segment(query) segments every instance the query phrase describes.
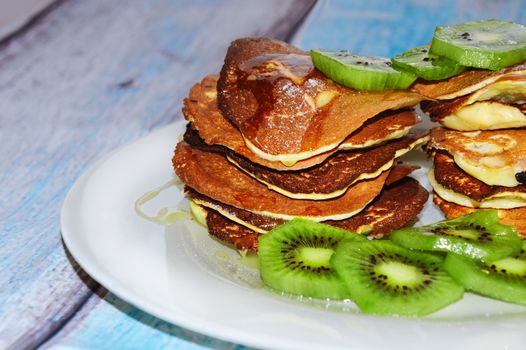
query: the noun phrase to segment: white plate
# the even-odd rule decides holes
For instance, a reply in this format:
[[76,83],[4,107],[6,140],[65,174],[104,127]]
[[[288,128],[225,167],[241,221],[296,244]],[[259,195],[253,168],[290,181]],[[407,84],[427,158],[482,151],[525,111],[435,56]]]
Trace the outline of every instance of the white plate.
[[[298,300],[276,295],[261,286],[256,270],[240,262],[238,254],[208,237],[206,231],[191,220],[180,221],[167,228],[149,222],[139,217],[134,210],[134,202],[145,192],[158,186],[171,179],[173,175],[170,161],[174,146],[183,128],[182,121],[155,132],[111,154],[100,161],[78,180],[66,198],[62,211],[62,234],[67,247],[78,262],[92,277],[121,298],[160,318],[201,333],[237,343],[263,348],[290,349],[446,349],[450,348],[475,349],[524,349],[526,345],[526,308],[467,294],[463,300],[428,317],[420,319],[380,317],[361,314],[353,304],[333,303],[317,303],[310,300]],[[173,190],[169,197],[162,198],[154,205],[184,204],[181,193]],[[442,218],[437,210],[428,202],[420,222],[429,222]],[[417,173],[417,177],[423,178],[424,169]]]

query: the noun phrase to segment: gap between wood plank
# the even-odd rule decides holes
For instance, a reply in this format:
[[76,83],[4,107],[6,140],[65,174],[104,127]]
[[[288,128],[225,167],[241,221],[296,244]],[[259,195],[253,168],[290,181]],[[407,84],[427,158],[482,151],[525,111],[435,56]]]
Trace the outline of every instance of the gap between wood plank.
[[[64,246],[67,256],[73,266],[78,273],[80,278],[89,289],[84,295],[80,296],[77,302],[70,307],[61,317],[57,322],[48,322],[45,332],[37,332],[27,337],[22,337],[10,345],[7,349],[33,349],[43,345],[56,335],[83,307],[94,293],[100,298],[103,298],[106,290],[84,272],[72,258]],[[294,14],[300,15],[291,21],[289,16],[280,20],[267,32],[262,35],[271,36],[286,41],[292,40],[310,12],[311,12],[316,2],[317,1],[298,1],[294,7]],[[36,26],[44,22],[50,13],[60,8],[68,0],[57,0],[36,15],[31,19],[22,27],[0,41],[0,51]]]
[[22,26],[0,39],[0,50],[1,50],[8,45],[18,37],[29,31],[37,24],[44,20],[48,14],[58,8],[60,5],[69,0],[56,0],[51,3],[29,18]]

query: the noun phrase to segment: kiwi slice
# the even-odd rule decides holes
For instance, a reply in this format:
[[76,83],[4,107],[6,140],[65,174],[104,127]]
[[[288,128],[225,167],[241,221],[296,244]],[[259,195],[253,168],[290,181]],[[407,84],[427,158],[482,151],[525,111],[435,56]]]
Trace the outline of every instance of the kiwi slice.
[[499,223],[497,210],[482,210],[451,220],[442,221],[435,224],[419,227],[411,227],[393,231],[390,239],[397,244],[408,248],[420,250],[452,252],[468,258],[483,261],[491,261],[515,255],[521,250],[522,242],[512,227]]
[[296,218],[279,226],[265,234],[260,236],[258,250],[261,277],[264,283],[274,289],[281,291],[308,297],[338,299],[346,299],[348,294],[344,283],[330,265],[330,259],[340,241],[346,238],[353,241],[367,240],[366,238],[350,231],[340,229],[327,225],[300,218]]
[[347,285],[350,297],[363,311],[371,313],[389,315],[420,316],[426,315],[442,308],[462,298],[463,294],[463,287],[456,283],[442,267],[443,258],[432,254],[412,251],[388,241],[374,241],[358,242],[346,240],[341,242],[331,260],[331,264]]
[[518,24],[496,20],[483,20],[448,26],[436,27],[430,50],[430,53],[434,55],[443,56],[455,61],[460,65],[465,66],[496,70],[524,61],[526,58],[526,27]]
[[478,262],[464,258],[455,254],[448,254],[444,263],[444,267],[457,282],[463,285],[466,289],[482,295],[517,304],[526,305],[526,242],[524,242],[521,253],[514,257],[506,258],[486,263]]
[[364,56],[354,55],[347,51],[333,51],[311,50],[311,57],[316,68],[322,72],[329,78],[343,85],[359,90],[377,91],[395,89],[407,89],[416,79],[416,75],[409,72],[397,70],[391,67],[391,61],[387,58],[372,56]]
[[448,78],[457,74],[465,70],[465,67],[458,65],[456,62],[444,57],[429,55],[429,46],[427,45],[416,47],[392,58],[392,67],[397,69],[409,71],[426,80],[439,80]]

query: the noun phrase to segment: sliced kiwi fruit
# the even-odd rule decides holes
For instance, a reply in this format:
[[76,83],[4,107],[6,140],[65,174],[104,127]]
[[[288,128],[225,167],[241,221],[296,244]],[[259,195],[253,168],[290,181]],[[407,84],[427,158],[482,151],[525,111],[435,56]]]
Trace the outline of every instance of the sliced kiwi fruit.
[[455,219],[443,221],[430,225],[419,227],[410,227],[393,231],[390,239],[397,244],[409,248],[418,250],[452,252],[468,258],[483,261],[491,261],[515,255],[521,250],[522,242],[512,227],[499,223],[497,210],[481,210]]
[[374,241],[358,242],[345,240],[341,242],[331,260],[331,264],[347,285],[350,297],[364,312],[386,315],[424,316],[442,308],[462,298],[464,289],[452,279],[442,267],[443,258],[432,254],[412,251],[388,241]]
[[463,285],[466,289],[479,294],[501,300],[526,306],[526,242],[523,242],[522,251],[516,256],[484,263],[467,259],[455,254],[448,254],[445,260],[444,267],[457,282]]
[[448,78],[457,74],[465,70],[465,67],[458,65],[456,62],[444,57],[429,55],[429,46],[427,45],[416,47],[392,58],[392,67],[397,69],[409,71],[426,80],[439,80]]
[[482,20],[449,26],[440,26],[436,27],[430,50],[430,54],[447,57],[460,65],[493,70],[497,70],[526,60],[526,27],[519,24],[512,23],[499,20]]
[[333,51],[311,50],[311,56],[314,66],[329,78],[343,85],[359,90],[365,90],[372,91],[404,89],[408,88],[417,78],[413,73],[399,70],[392,68],[390,59],[381,57],[371,56],[364,56],[354,55],[347,51]]
[[344,239],[348,239],[352,241],[362,241],[366,238],[350,231],[340,229],[327,225],[300,218],[296,218],[259,237],[258,251],[260,267],[260,274],[263,281],[267,286],[280,291],[307,297],[335,299],[343,299],[348,298],[348,293],[344,283],[330,265],[330,259],[339,243]]

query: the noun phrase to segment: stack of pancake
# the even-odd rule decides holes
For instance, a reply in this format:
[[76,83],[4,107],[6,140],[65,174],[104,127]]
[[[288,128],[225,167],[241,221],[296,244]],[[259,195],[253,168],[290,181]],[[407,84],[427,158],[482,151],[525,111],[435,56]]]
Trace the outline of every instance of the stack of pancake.
[[434,201],[449,219],[467,214],[477,209],[498,209],[501,222],[515,226],[520,235],[526,238],[526,128],[525,104],[526,98],[526,64],[522,63],[496,72],[477,70],[468,71],[443,82],[414,85],[414,89],[420,93],[437,101],[421,103],[423,111],[429,114],[432,120],[440,122],[444,127],[432,129],[429,148],[433,157],[434,166],[428,175],[434,191]]
[[406,91],[359,92],[334,83],[313,67],[309,54],[283,42],[265,38],[248,38],[234,41],[228,50],[220,76],[208,76],[192,88],[184,102],[183,114],[189,122],[184,138],[176,147],[173,163],[177,175],[184,183],[194,213],[203,216],[210,234],[243,250],[257,251],[257,237],[285,221],[299,216],[379,237],[413,221],[427,200],[428,193],[416,180],[406,177],[415,167],[399,163],[396,159],[413,148],[428,141],[429,136],[409,133],[420,120],[411,108],[422,100],[421,94]]

